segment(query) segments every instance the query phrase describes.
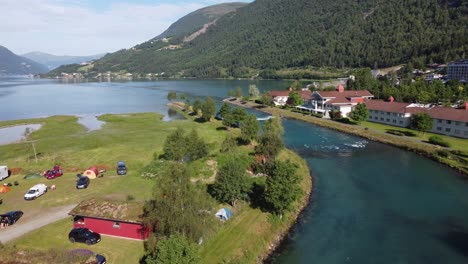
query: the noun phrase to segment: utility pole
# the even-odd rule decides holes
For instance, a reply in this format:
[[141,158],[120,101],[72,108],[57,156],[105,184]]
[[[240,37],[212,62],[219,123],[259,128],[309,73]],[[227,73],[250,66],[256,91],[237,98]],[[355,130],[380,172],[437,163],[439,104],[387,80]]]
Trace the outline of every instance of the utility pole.
[[30,141],[23,141],[26,143],[31,143],[32,145],[35,157],[36,165],[38,162],[37,155],[34,142],[38,141],[37,140],[34,140]]

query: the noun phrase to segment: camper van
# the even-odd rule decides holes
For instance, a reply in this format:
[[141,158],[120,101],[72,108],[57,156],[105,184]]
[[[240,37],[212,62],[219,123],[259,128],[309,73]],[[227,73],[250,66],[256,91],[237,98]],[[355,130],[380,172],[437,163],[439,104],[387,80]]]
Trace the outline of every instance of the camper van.
[[7,166],[0,166],[0,181],[5,179],[6,178],[10,176],[10,173]]

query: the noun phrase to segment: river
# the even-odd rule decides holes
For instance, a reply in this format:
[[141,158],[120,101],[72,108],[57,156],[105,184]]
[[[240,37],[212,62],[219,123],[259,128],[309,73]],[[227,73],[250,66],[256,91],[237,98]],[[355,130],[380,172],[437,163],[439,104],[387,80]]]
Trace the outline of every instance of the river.
[[[430,160],[396,148],[294,120],[284,120],[286,145],[301,155],[307,162],[313,175],[314,187],[311,201],[278,256],[272,260],[276,263],[468,263],[468,182],[455,172]],[[284,89],[290,83],[281,81],[209,80],[173,80],[169,81],[64,83],[57,80],[36,80],[17,78],[2,78],[0,82],[0,120],[7,120],[63,114],[85,116],[106,113],[123,113],[153,111],[168,115],[166,96],[169,91],[184,93],[191,98],[211,96],[218,102],[227,95],[227,91],[240,86],[246,95],[249,84],[256,84],[261,90]]]

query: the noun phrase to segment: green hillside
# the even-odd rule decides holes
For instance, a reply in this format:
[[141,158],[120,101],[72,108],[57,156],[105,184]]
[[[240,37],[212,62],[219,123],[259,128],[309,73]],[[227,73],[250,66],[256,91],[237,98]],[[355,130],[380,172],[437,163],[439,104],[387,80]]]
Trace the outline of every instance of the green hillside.
[[468,22],[468,2],[460,0],[363,0],[359,1],[345,0],[258,0],[246,6],[223,16],[203,34],[188,43],[173,43],[180,44],[172,50],[152,47],[124,50],[108,55],[95,63],[94,70],[98,72],[123,70],[144,73],[164,72],[170,75],[180,72],[185,76],[214,77],[242,76],[245,70],[251,69],[264,70],[311,66],[320,67],[383,67],[411,61],[423,63],[436,62],[445,62],[464,57],[468,46],[467,26]]

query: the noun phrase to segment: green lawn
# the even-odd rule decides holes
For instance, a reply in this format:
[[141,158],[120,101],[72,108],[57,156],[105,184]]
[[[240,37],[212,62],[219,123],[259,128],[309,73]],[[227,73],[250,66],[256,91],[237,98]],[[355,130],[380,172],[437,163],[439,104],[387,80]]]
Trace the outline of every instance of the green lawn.
[[[210,145],[212,150],[208,158],[191,164],[191,169],[202,177],[209,178],[214,172],[207,164],[208,159],[216,159],[220,144],[227,135],[238,134],[239,129],[221,130],[221,122],[217,121],[201,124],[190,119],[167,122],[161,121],[161,115],[150,113],[125,115],[104,115],[99,118],[107,123],[102,129],[88,133],[85,128],[78,124],[76,117],[66,116],[57,116],[39,119],[0,122],[0,127],[28,123],[41,123],[44,127],[30,135],[29,139],[34,140],[39,160],[36,165],[31,143],[20,143],[0,146],[0,161],[11,168],[21,168],[21,172],[10,177],[6,182],[18,181],[21,185],[12,187],[10,193],[0,194],[4,201],[0,208],[0,212],[19,209],[24,211],[23,221],[34,218],[34,216],[52,210],[58,206],[74,204],[91,197],[124,200],[131,196],[138,201],[143,201],[151,197],[153,181],[141,177],[142,168],[153,160],[154,154],[162,154],[163,143],[169,133],[181,126],[187,130],[194,128]],[[282,222],[268,214],[244,204],[233,210],[237,213],[232,220],[224,224],[222,228],[201,246],[202,263],[219,263],[223,261],[230,261],[238,263],[255,263],[267,254],[271,242],[280,234],[286,231],[295,218],[293,213],[285,215]],[[95,245],[73,244],[68,241],[67,236],[73,225],[70,218],[49,225],[27,234],[7,244],[8,248],[43,251],[51,249],[67,249],[87,248],[106,256],[110,263],[138,263],[144,252],[143,242],[108,237],[104,236],[101,242]],[[92,165],[98,165],[108,169],[104,177],[92,180],[88,189],[75,190],[76,174]],[[281,160],[288,158],[301,165],[298,172],[302,175],[304,194],[311,191],[311,180],[308,168],[303,159],[289,151],[283,151],[280,156]],[[24,180],[23,176],[30,172],[40,172],[52,168],[55,163],[60,164],[65,172],[63,176],[53,180],[40,179]],[[57,189],[48,193],[33,201],[24,201],[23,196],[27,189],[39,182],[56,185]],[[125,160],[129,170],[127,176],[116,176],[115,165],[118,160]],[[252,152],[252,146],[244,146],[241,151]],[[303,205],[304,201],[297,201],[296,210]]]
[[451,143],[451,148],[457,150],[468,151],[468,140],[466,139],[459,138],[448,136],[432,133],[429,132],[424,134],[414,130],[406,128],[402,128],[393,126],[371,122],[366,121],[361,123],[361,126],[378,131],[385,133],[392,130],[414,133],[416,135],[413,137],[405,137],[410,139],[414,139],[423,142],[427,142],[430,136],[438,136],[444,139],[444,141]]

